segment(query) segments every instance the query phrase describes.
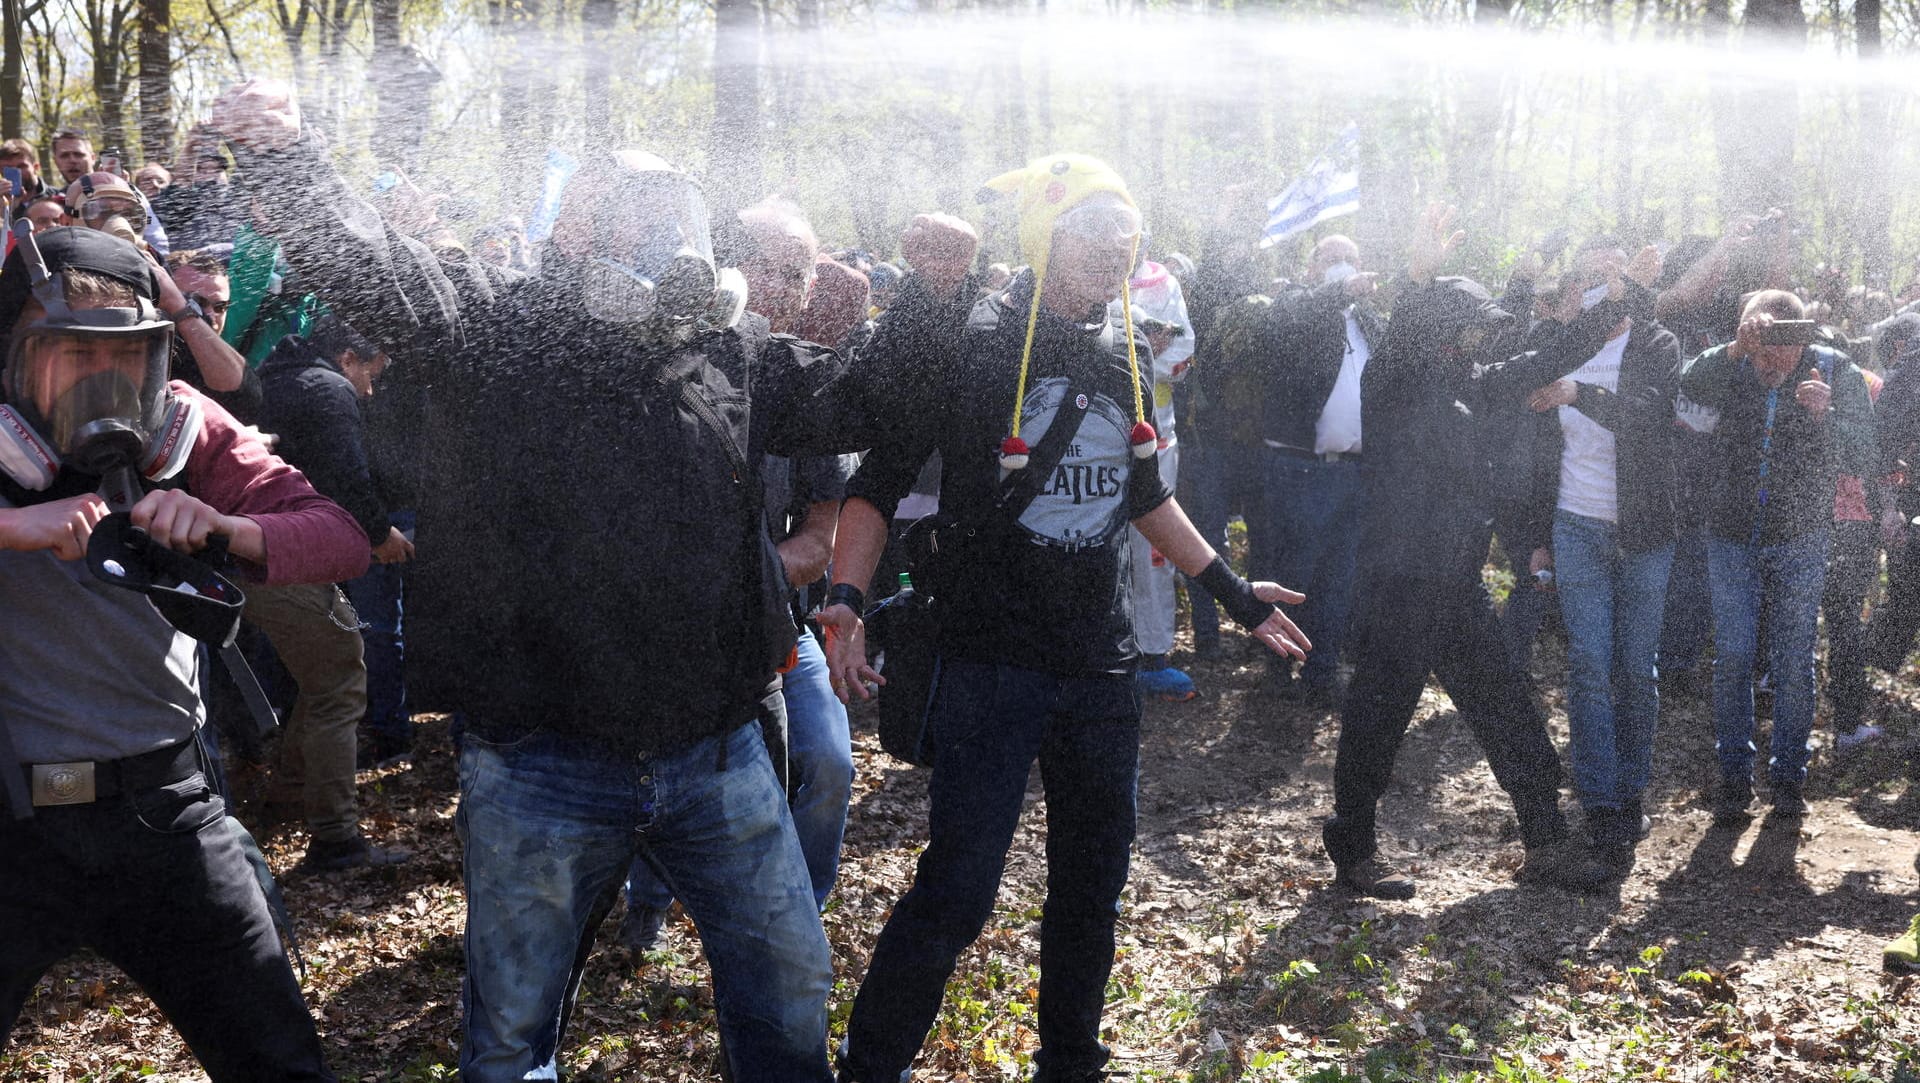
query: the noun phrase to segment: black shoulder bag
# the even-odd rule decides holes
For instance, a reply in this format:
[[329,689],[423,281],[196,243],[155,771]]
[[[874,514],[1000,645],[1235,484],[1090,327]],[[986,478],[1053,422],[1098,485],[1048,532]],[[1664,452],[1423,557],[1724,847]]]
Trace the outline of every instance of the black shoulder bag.
[[[883,600],[865,614],[873,640],[885,653],[884,672],[887,682],[879,692],[879,736],[884,751],[916,766],[932,766],[933,752],[927,738],[927,721],[941,666],[937,648],[937,596],[954,585],[950,575],[979,541],[979,531],[942,512],[924,518],[908,531],[909,566],[926,586]],[[1015,524],[1048,483],[1078,431],[1084,413],[1082,388],[1072,380],[1048,430],[1030,452],[1028,466],[1003,478],[994,504],[1003,528]]]

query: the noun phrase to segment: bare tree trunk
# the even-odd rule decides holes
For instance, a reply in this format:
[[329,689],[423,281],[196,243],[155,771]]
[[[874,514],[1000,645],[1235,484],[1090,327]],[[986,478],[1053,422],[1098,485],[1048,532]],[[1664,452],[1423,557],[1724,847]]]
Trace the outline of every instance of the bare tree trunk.
[[709,138],[709,190],[715,221],[726,221],[764,191],[759,57],[762,33],[753,0],[715,0],[716,26],[714,53],[714,109]]
[[[1890,288],[1894,265],[1892,229],[1892,178],[1891,157],[1895,141],[1893,96],[1882,82],[1869,80],[1860,91],[1857,161],[1860,169],[1859,200],[1854,219],[1855,241],[1861,256],[1862,281],[1872,288]],[[1862,62],[1879,62],[1883,52],[1881,0],[1855,0],[1854,14],[1857,52]]]
[[132,142],[126,114],[128,22],[136,16],[135,0],[86,0],[78,12],[88,37],[91,66],[91,84],[99,107],[100,127],[96,149],[103,154],[109,151],[125,154]]
[[584,0],[580,14],[585,52],[585,71],[583,80],[585,143],[589,149],[606,149],[613,143],[611,94],[613,63],[613,33],[617,12],[613,0]]
[[3,0],[0,4],[0,137],[15,138],[22,136],[23,93],[22,76],[23,71],[22,42],[23,0]]
[[[1788,207],[1793,201],[1793,168],[1798,109],[1797,85],[1787,82],[1763,87],[1745,87],[1729,92],[1731,116],[1717,127],[1724,211],[1753,210]],[[1798,0],[1749,0],[1744,14],[1743,48],[1805,48],[1807,25]]]
[[171,89],[172,65],[171,0],[140,0],[139,73],[141,147],[144,162],[166,162],[172,160],[174,125]]

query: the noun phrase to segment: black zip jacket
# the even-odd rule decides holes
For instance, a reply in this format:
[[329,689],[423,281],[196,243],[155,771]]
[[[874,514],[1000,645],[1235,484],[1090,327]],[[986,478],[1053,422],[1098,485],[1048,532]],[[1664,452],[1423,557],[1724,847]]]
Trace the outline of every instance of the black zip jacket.
[[[1623,550],[1637,553],[1657,549],[1675,541],[1678,522],[1675,503],[1678,472],[1674,406],[1682,360],[1677,338],[1654,321],[1652,293],[1636,286],[1628,289],[1627,306],[1632,321],[1615,392],[1594,384],[1578,383],[1574,408],[1614,435],[1618,543]],[[1530,549],[1551,546],[1552,520],[1558,507],[1565,433],[1556,410],[1534,415],[1529,434],[1537,443],[1531,459],[1533,482],[1524,531]],[[1551,343],[1544,347],[1564,359],[1566,355]],[[1576,369],[1592,357],[1590,353],[1575,364]],[[1584,341],[1567,345],[1584,347]]]
[[[1363,632],[1373,622],[1396,620],[1410,602],[1403,590],[1409,580],[1431,595],[1412,604],[1433,604],[1477,588],[1492,535],[1494,511],[1504,485],[1509,482],[1505,418],[1522,409],[1530,391],[1567,373],[1591,356],[1624,313],[1623,303],[1605,302],[1583,315],[1546,346],[1494,363],[1476,363],[1477,359],[1506,357],[1522,346],[1523,324],[1492,303],[1481,288],[1465,279],[1441,278],[1424,286],[1404,286],[1380,351],[1362,373],[1362,404],[1368,465],[1359,557],[1355,618]],[[1486,337],[1470,355],[1459,346],[1462,330],[1478,326]]]
[[1343,283],[1329,283],[1310,289],[1298,287],[1278,297],[1271,310],[1262,355],[1269,372],[1262,429],[1263,439],[1312,451],[1316,442],[1316,424],[1335,386],[1347,350],[1346,310],[1351,303],[1355,319],[1373,354],[1384,345],[1386,322],[1367,302],[1350,302]]
[[326,357],[305,338],[288,335],[263,361],[260,371],[263,428],[279,437],[276,453],[307,476],[315,489],[345,508],[367,535],[370,545],[380,545],[389,533],[388,511],[373,481],[359,394],[334,360]]
[[[1772,546],[1832,525],[1838,476],[1872,477],[1876,458],[1873,409],[1864,378],[1845,356],[1817,345],[1804,348],[1793,372],[1776,388],[1764,386],[1749,359],[1734,360],[1729,346],[1717,346],[1688,361],[1681,374],[1681,391],[1690,401],[1717,414],[1709,456],[1699,464],[1709,508],[1707,526],[1715,537],[1738,544]],[[1797,386],[1819,371],[1831,388],[1830,408],[1824,421],[1815,418],[1797,403]],[[1767,437],[1769,399],[1773,404],[1772,435]]]
[[1514,426],[1514,443],[1496,458],[1496,500],[1509,547],[1526,551],[1551,546],[1553,516],[1557,506],[1564,433],[1556,410],[1535,414],[1524,403],[1532,392],[1571,374],[1600,351],[1623,317],[1634,321],[1616,393],[1581,383],[1573,406],[1616,435],[1620,545],[1632,552],[1646,551],[1672,541],[1675,535],[1674,487],[1677,474],[1673,427],[1679,356],[1676,340],[1653,321],[1653,293],[1629,280],[1622,299],[1602,302],[1564,327],[1544,322],[1529,335],[1525,352],[1482,373],[1504,415],[1498,424]]
[[[418,378],[431,396],[419,517],[424,545],[410,570],[419,655],[446,680],[450,701],[484,740],[511,740],[537,729],[592,742],[618,755],[647,755],[679,749],[756,719],[793,639],[786,586],[751,466],[763,454],[830,453],[866,446],[851,384],[835,382],[844,367],[831,351],[768,334],[757,317],[667,345],[586,315],[576,266],[552,252],[538,277],[457,290],[432,253],[405,243],[334,171],[314,136],[269,155],[238,150],[287,258],[317,295]],[[688,406],[676,389],[689,382],[701,407]],[[747,470],[733,466],[742,444]]]

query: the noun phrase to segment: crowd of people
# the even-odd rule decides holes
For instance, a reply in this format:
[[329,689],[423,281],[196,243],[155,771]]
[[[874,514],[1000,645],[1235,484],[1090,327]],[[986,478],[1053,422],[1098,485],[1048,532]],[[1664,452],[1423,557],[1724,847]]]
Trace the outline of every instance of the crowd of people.
[[[1706,796],[1723,826],[1754,815],[1757,685],[1773,693],[1764,794],[1781,823],[1805,816],[1821,626],[1836,750],[1879,741],[1866,668],[1899,669],[1920,626],[1920,484],[1920,274],[1896,296],[1797,268],[1792,220],[1777,210],[1738,217],[1720,238],[1557,241],[1524,253],[1496,294],[1448,267],[1471,225],[1434,206],[1389,275],[1337,233],[1277,278],[1247,220],[1209,235],[1196,260],[1156,244],[1123,176],[1092,157],[1055,154],[987,181],[980,196],[1018,237],[1008,263],[984,263],[977,228],[946,212],[915,216],[893,261],[821,244],[802,206],[773,196],[710,225],[699,186],[667,160],[633,149],[589,155],[547,221],[477,222],[396,169],[351,181],[283,86],[252,81],[223,94],[177,164],[134,169],[72,130],[48,147],[65,188],[42,179],[37,147],[0,144],[11,230],[0,282],[0,567],[10,603],[0,621],[0,925],[0,1039],[49,965],[86,946],[146,989],[215,1081],[334,1079],[281,944],[278,890],[227,801],[226,766],[272,758],[268,802],[305,821],[309,875],[409,861],[360,830],[355,770],[409,757],[416,708],[454,717],[466,923],[460,1074],[475,1083],[553,1077],[594,934],[624,896],[623,941],[651,947],[676,900],[700,932],[732,1079],[903,1081],[934,1022],[957,959],[987,924],[1036,760],[1049,818],[1035,1080],[1103,1079],[1101,1020],[1133,839],[1142,703],[1202,691],[1173,660],[1182,590],[1198,660],[1223,651],[1222,610],[1265,652],[1275,697],[1339,718],[1328,853],[1339,890],[1406,900],[1418,885],[1381,856],[1375,815],[1427,679],[1447,691],[1516,811],[1526,884],[1597,893],[1631,875],[1648,818],[1661,694],[1710,684],[1719,784]],[[819,916],[833,894],[854,773],[848,704],[879,694],[887,748],[930,767],[928,845],[879,934],[836,1052],[827,1043],[832,964]],[[1553,608],[1566,632],[1570,789],[1534,687],[1532,645]],[[1483,574],[1492,551],[1514,572],[1504,607]],[[1920,967],[1920,916],[1886,962]],[[1246,576],[1225,557],[1232,518],[1246,522]],[[1884,552],[1888,589],[1865,618]]]

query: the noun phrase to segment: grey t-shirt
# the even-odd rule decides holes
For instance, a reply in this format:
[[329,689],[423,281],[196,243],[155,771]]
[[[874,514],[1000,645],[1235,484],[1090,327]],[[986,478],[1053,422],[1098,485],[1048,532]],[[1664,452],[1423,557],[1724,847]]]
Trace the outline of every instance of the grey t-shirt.
[[199,657],[195,641],[171,628],[144,596],[95,580],[83,560],[61,561],[48,552],[0,551],[0,582],[5,583],[0,611],[0,718],[21,761],[31,763],[117,759],[158,749],[189,737],[206,716],[199,694]]

